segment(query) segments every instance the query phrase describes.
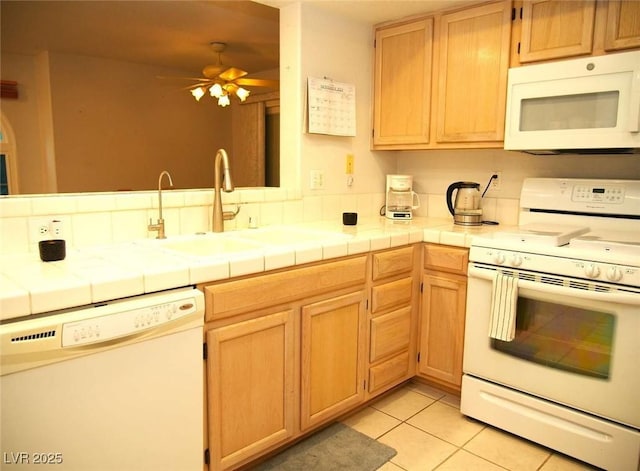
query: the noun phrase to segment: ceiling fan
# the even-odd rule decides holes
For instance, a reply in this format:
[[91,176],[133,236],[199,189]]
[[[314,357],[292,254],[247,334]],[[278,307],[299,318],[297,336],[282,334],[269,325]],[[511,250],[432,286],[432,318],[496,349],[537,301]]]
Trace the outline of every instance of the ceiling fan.
[[223,107],[230,105],[230,95],[234,95],[244,102],[251,92],[242,86],[255,87],[264,87],[277,88],[280,83],[276,80],[262,79],[245,77],[249,72],[235,67],[226,67],[222,64],[221,57],[222,52],[226,49],[226,43],[218,42],[211,42],[210,45],[213,51],[218,53],[216,65],[207,65],[202,69],[203,78],[196,78],[196,83],[187,88],[198,102],[208,91],[211,96],[218,99],[218,104]]

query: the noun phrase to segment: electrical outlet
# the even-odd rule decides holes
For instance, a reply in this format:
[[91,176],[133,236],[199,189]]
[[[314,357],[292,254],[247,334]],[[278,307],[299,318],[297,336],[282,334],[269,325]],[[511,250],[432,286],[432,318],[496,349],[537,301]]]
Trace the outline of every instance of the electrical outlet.
[[29,239],[30,243],[36,243],[42,240],[51,239],[59,239],[63,237],[63,222],[61,219],[53,217],[43,217],[41,218],[37,218],[29,219],[28,225],[29,231]]
[[50,238],[49,231],[49,218],[35,218],[33,219],[29,219],[28,223],[29,233],[29,241],[32,243],[36,243],[42,240],[48,239]]
[[493,170],[492,175],[497,175],[497,178],[492,179],[491,182],[489,189],[493,191],[500,191],[501,189],[502,173],[501,171],[494,171]]
[[354,155],[352,154],[347,154],[346,157],[346,174],[351,175],[353,175],[354,171]]
[[50,236],[55,239],[59,239],[62,238],[63,234],[63,224],[61,220],[57,219],[54,219],[50,221],[48,231]]
[[310,189],[314,190],[315,189],[323,189],[324,187],[324,172],[321,170],[311,170],[310,175]]

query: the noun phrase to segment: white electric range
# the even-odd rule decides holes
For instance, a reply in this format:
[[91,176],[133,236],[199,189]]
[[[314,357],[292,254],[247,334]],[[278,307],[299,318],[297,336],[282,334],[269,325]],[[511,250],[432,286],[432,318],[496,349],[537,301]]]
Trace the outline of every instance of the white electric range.
[[495,232],[492,237],[473,238],[470,254],[461,409],[463,413],[605,469],[637,469],[640,461],[640,320],[640,180],[526,179],[523,185],[520,202],[520,225],[516,230]]

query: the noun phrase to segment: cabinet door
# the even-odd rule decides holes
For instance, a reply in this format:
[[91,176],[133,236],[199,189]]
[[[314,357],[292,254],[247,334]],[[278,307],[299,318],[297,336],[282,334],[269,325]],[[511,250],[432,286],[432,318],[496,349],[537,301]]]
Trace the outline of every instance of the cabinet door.
[[326,420],[362,402],[364,398],[365,339],[366,335],[365,298],[364,292],[360,291],[302,307],[301,332],[301,429],[305,430]]
[[293,312],[288,310],[208,331],[206,335],[208,349],[207,370],[209,427],[209,444],[213,469],[226,469],[241,461],[291,437],[294,433],[295,415],[294,385],[295,351]]
[[429,143],[429,133],[432,53],[433,20],[429,18],[376,31],[374,81],[374,121],[373,146]]
[[466,277],[441,274],[424,274],[423,279],[422,308],[420,325],[421,329],[419,349],[420,353],[418,368],[419,374],[458,390],[461,384],[463,351],[464,328],[466,301]]
[[497,141],[503,141],[507,82],[510,50],[511,15],[510,0],[495,3],[443,15],[439,20],[440,31],[437,36],[439,55],[437,61],[438,77],[436,111],[437,124],[436,139],[438,143]]
[[636,0],[610,0],[607,4],[607,21],[605,31],[605,50],[616,50],[636,47],[640,47],[640,2]]
[[592,52],[595,12],[595,0],[579,0],[574,1],[558,0],[524,0],[522,14],[522,34],[520,48],[520,63],[569,57],[588,54]]

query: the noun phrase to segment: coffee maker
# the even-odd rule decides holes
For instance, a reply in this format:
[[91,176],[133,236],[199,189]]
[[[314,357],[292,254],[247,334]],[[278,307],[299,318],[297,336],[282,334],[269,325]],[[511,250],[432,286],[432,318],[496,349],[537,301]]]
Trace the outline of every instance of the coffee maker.
[[420,202],[418,195],[413,190],[413,177],[409,175],[386,175],[386,187],[385,216],[390,219],[397,220],[411,220],[412,216],[413,210],[419,208]]

